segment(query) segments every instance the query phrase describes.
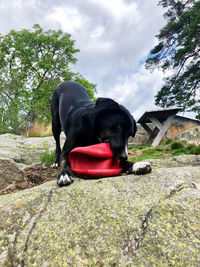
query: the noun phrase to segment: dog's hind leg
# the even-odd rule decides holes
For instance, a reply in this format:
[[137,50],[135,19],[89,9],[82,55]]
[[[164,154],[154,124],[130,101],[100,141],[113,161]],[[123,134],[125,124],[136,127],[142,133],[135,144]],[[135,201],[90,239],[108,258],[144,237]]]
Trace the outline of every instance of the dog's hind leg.
[[56,142],[56,157],[54,165],[53,163],[53,168],[54,166],[56,167],[60,166],[60,159],[61,151],[60,142],[61,124],[59,116],[59,98],[56,92],[56,90],[53,95],[51,105],[52,123],[52,130],[54,138]]

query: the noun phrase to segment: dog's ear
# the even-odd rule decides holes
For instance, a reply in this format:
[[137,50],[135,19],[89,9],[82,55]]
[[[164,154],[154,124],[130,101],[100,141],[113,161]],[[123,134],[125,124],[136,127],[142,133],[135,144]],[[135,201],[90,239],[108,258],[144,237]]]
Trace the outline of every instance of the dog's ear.
[[109,98],[105,98],[101,97],[102,98],[98,98],[96,102],[95,109],[94,113],[91,116],[91,125],[93,125],[93,129],[96,129],[96,125],[99,123],[97,122],[103,118],[101,117],[104,117],[109,114],[112,113],[114,114],[117,111],[119,111],[119,104],[113,100]]
[[130,136],[134,137],[136,133],[137,129],[136,123],[133,117],[129,111],[122,105],[120,105],[116,102],[113,100],[109,98],[98,98],[96,102],[95,111],[96,109],[95,116],[95,117],[100,114],[106,110],[115,110],[120,113],[124,116],[127,127],[127,135]]
[[130,113],[130,118],[129,116],[130,120],[129,127],[130,125],[129,130],[129,136],[135,137],[136,132],[137,130],[137,126],[135,121],[132,115]]
[[136,133],[137,129],[137,126],[135,120],[132,115],[123,105],[119,105],[119,108],[126,118],[127,123],[128,127],[128,135],[134,137]]
[[137,131],[137,127],[136,122],[131,114],[132,119],[132,123],[131,132],[131,136],[134,137]]
[[119,104],[113,100],[109,98],[105,98],[101,97],[102,98],[98,98],[96,102],[96,107],[95,105],[96,110],[109,109],[117,109],[119,108]]

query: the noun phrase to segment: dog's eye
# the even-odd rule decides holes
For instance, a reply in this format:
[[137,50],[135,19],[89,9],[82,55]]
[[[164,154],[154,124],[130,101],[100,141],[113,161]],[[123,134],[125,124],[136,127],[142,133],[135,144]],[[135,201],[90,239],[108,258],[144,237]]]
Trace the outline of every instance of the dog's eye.
[[122,132],[122,125],[118,124],[120,125],[114,125],[111,127],[111,131],[118,132]]

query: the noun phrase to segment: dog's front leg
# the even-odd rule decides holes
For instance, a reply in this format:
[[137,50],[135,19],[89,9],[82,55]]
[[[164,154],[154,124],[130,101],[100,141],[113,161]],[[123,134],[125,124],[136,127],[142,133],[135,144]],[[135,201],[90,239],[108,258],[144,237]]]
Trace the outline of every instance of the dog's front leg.
[[152,168],[150,163],[145,161],[133,163],[128,161],[122,161],[121,164],[122,168],[122,172],[126,172],[128,174],[146,174],[152,171]]
[[57,184],[60,186],[70,185],[74,180],[72,171],[71,171],[69,163],[64,159],[62,159],[60,167],[60,172],[57,178]]
[[57,178],[57,184],[60,186],[70,185],[74,181],[73,174],[70,167],[70,163],[68,159],[69,154],[73,147],[74,146],[69,146],[66,141],[65,142],[62,153],[60,165],[60,172]]

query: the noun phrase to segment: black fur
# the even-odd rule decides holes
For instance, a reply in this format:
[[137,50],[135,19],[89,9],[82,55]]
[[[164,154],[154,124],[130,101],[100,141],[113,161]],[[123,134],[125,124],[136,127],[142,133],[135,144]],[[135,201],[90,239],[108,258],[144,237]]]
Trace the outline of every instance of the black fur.
[[[73,181],[73,175],[70,169],[70,165],[68,158],[70,151],[74,148],[80,146],[86,146],[102,142],[106,142],[110,144],[110,147],[115,157],[120,159],[125,172],[129,172],[133,164],[127,161],[127,153],[126,149],[129,137],[132,136],[134,137],[136,132],[136,123],[129,111],[123,106],[111,99],[107,98],[98,98],[95,105],[89,97],[84,87],[78,83],[72,81],[68,81],[60,84],[56,89],[52,98],[51,110],[52,114],[52,129],[54,137],[56,141],[56,158],[55,163],[61,166],[61,170],[57,182],[60,186],[72,183]],[[61,130],[62,128],[66,136],[66,140],[63,147],[62,153],[61,154],[60,141],[60,136]]]

